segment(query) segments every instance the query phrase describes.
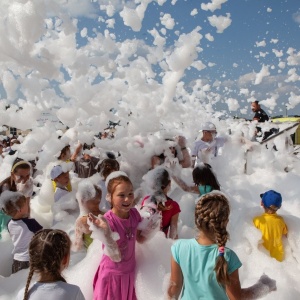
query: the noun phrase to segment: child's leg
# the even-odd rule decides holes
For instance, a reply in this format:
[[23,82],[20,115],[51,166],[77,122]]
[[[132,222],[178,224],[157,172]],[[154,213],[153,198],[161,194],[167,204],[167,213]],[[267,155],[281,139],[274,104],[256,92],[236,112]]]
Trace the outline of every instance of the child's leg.
[[12,274],[16,273],[17,272],[20,270],[29,268],[29,261],[20,261],[13,259],[12,270]]

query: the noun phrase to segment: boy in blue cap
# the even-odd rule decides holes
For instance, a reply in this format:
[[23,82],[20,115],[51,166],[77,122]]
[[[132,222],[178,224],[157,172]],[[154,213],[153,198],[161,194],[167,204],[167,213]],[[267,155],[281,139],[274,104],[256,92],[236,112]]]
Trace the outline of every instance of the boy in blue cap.
[[262,233],[263,245],[270,253],[270,256],[274,258],[279,261],[283,261],[284,257],[284,250],[282,242],[282,236],[284,235],[287,237],[288,230],[283,218],[277,215],[276,211],[281,207],[282,202],[282,198],[281,194],[273,190],[270,190],[261,195],[261,205],[265,211],[261,216],[258,216],[253,219],[253,222],[256,228],[260,229]]

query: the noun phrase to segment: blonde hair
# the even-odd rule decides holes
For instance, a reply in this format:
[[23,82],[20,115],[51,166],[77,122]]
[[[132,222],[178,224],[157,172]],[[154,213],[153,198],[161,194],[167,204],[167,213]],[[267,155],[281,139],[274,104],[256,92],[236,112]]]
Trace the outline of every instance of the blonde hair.
[[[229,238],[229,234],[226,229],[229,218],[230,210],[229,203],[226,197],[220,193],[214,192],[205,195],[201,197],[196,205],[195,212],[195,224],[199,230],[203,232],[206,235],[220,247],[225,247],[226,243]],[[219,255],[216,260],[216,264],[214,270],[216,274],[216,278],[219,284],[225,285],[230,283],[228,271],[228,265],[223,255]]]

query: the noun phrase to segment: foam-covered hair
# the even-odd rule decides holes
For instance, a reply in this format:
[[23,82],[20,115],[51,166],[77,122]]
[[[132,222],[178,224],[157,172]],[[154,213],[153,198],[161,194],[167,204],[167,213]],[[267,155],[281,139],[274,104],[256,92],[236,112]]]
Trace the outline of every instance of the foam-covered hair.
[[109,181],[113,179],[114,178],[118,178],[116,177],[123,176],[128,177],[128,176],[125,172],[121,171],[115,171],[111,173],[110,173],[106,179],[105,184],[106,188],[108,185]]
[[78,189],[76,194],[76,198],[78,201],[80,211],[80,215],[86,215],[90,212],[87,209],[86,205],[87,201],[88,201],[96,197],[97,193],[101,193],[99,196],[100,198],[102,193],[101,187],[100,186],[96,184],[89,178],[90,179],[83,179],[78,185]]
[[1,195],[0,198],[0,209],[4,209],[8,214],[7,209],[7,205],[15,207],[13,208],[17,210],[19,209],[17,203],[20,198],[24,198],[24,195],[21,193],[22,192],[5,190]]
[[[84,179],[86,180],[82,180],[78,185],[78,189],[76,195],[76,199],[82,202],[85,202],[95,197],[97,192],[96,188],[95,190],[95,185],[90,180]],[[98,190],[101,190],[100,186],[96,186],[100,189]]]

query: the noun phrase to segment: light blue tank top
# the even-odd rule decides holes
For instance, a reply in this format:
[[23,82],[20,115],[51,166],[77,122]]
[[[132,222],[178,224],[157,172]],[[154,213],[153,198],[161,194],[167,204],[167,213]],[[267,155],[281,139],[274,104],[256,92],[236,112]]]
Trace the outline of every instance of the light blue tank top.
[[212,187],[209,185],[198,185],[198,188],[201,196],[206,194],[212,191]]

